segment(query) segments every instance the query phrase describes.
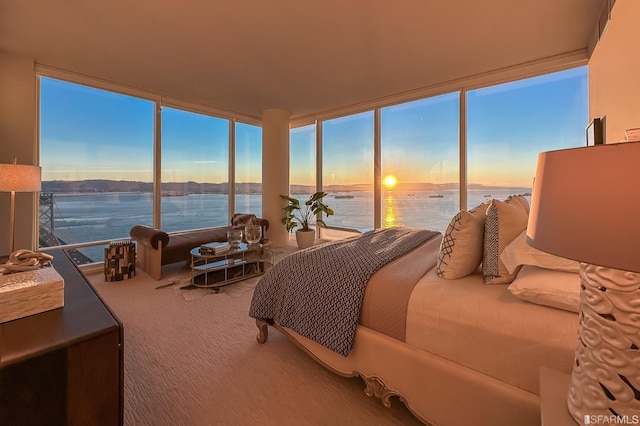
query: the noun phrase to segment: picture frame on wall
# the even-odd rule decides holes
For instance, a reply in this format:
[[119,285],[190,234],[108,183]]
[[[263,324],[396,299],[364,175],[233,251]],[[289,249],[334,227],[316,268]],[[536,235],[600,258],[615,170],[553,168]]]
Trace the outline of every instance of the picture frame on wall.
[[586,138],[587,146],[592,146],[602,144],[604,144],[604,118],[594,118],[589,124],[586,129]]

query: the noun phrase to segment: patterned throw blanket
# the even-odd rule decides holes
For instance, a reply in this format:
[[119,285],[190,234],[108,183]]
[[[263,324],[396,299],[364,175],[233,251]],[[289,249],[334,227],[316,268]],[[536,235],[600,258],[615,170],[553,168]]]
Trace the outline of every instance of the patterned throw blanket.
[[317,342],[343,356],[347,356],[352,347],[360,312],[361,303],[367,282],[374,273],[388,263],[404,255],[440,233],[435,231],[402,227],[394,227],[381,230],[375,230],[350,238],[316,246],[296,252],[286,257],[266,272],[255,289],[249,313],[252,318],[272,319],[304,336]]

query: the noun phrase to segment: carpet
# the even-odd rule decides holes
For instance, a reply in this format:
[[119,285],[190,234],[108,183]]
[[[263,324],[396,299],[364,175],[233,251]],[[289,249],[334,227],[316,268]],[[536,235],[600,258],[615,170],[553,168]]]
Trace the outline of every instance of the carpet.
[[392,408],[385,408],[379,400],[364,395],[364,382],[356,378],[345,378],[331,372],[316,362],[276,330],[270,330],[269,340],[263,345],[256,342],[258,330],[253,319],[248,314],[253,292],[249,290],[237,298],[224,293],[210,294],[188,302],[170,286],[158,289],[161,284],[170,284],[168,278],[189,271],[183,264],[165,266],[162,273],[167,275],[163,281],[155,281],[142,272],[130,279],[116,282],[105,282],[103,272],[87,275],[94,287],[124,325],[124,426],[171,426],[178,425],[201,426],[241,426],[250,425],[273,426],[314,426],[347,425],[406,426],[420,424],[396,398],[392,398]]

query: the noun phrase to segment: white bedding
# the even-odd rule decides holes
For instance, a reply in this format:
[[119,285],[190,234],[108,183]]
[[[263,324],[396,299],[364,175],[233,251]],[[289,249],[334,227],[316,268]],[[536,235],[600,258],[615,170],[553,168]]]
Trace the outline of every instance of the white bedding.
[[507,290],[508,285],[485,285],[481,273],[476,273],[458,280],[446,280],[437,277],[434,267],[418,282],[409,300],[407,319],[406,339],[407,343],[532,393],[539,395],[539,367],[544,366],[567,373],[571,370],[576,343],[578,315],[567,311],[538,305],[518,299]]
[[[367,383],[366,394],[378,397],[386,404],[391,396],[397,395],[417,417],[426,423],[442,426],[457,426],[463,424],[501,426],[520,425],[535,426],[540,424],[539,371],[542,366],[567,373],[571,370],[577,339],[578,317],[576,313],[529,302],[516,297],[508,291],[509,284],[485,285],[480,271],[460,279],[448,280],[437,277],[435,263],[439,242],[435,239],[380,269],[370,280],[364,295],[360,323],[357,328],[353,350],[345,357],[285,327],[274,325],[318,361],[336,373],[348,376],[360,375]],[[527,279],[542,279],[546,284],[564,285],[551,275],[534,270]],[[266,323],[259,323],[259,342],[266,341]],[[395,321],[400,321],[403,327],[396,327]]]

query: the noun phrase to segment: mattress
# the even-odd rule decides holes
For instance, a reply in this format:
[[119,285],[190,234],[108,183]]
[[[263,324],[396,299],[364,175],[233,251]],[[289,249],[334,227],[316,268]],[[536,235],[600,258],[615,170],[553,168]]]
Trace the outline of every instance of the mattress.
[[436,268],[432,268],[417,282],[409,300],[407,311],[406,342],[414,346],[532,393],[539,395],[539,369],[543,366],[567,373],[571,371],[577,339],[578,315],[571,312],[535,304],[518,299],[507,290],[508,285],[485,285],[479,272],[458,280],[447,280],[437,277]]

